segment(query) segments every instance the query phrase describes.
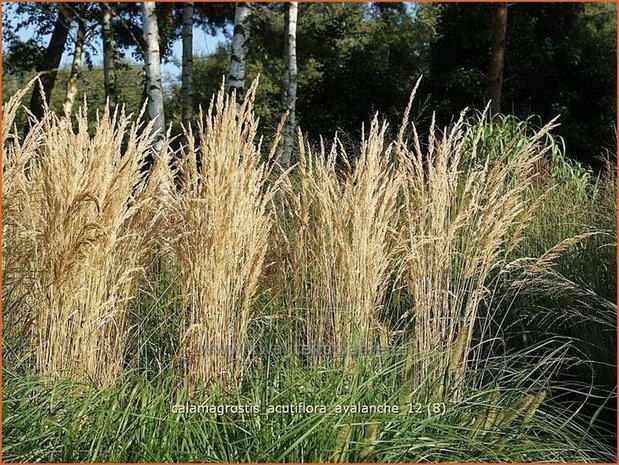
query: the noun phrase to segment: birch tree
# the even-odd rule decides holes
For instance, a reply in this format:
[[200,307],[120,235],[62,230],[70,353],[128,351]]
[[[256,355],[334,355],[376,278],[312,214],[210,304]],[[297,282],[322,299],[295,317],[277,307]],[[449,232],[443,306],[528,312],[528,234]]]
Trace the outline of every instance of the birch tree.
[[489,110],[493,113],[499,113],[501,108],[501,99],[506,42],[507,20],[507,3],[496,3],[492,5],[492,33],[491,54],[488,79],[487,92],[487,98],[491,101]]
[[112,25],[112,12],[111,5],[107,3],[101,3],[102,10],[102,24],[103,46],[103,62],[104,84],[105,94],[110,110],[114,111],[118,103],[118,99],[116,85],[116,77],[114,59],[115,55],[114,46],[115,48]]
[[250,28],[251,8],[248,3],[236,3],[234,23],[234,28],[232,40],[232,50],[228,86],[228,92],[236,91],[237,101],[239,104],[243,101],[248,50],[248,42],[250,35]]
[[193,100],[194,96],[193,85],[193,18],[194,6],[193,2],[184,2],[183,7],[182,46],[182,81],[181,85],[182,95],[182,121],[185,128],[189,130],[193,114]]
[[288,167],[291,161],[294,144],[294,133],[296,118],[296,113],[297,73],[296,42],[297,19],[298,13],[298,2],[289,2],[285,17],[286,30],[285,49],[285,58],[287,67],[284,79],[285,89],[285,109],[289,111],[288,116],[284,130],[284,147],[280,161],[280,164],[284,167]]
[[154,120],[153,131],[158,131],[155,140],[155,149],[160,151],[165,131],[165,123],[161,74],[160,69],[160,61],[159,38],[156,13],[156,4],[153,2],[142,2],[142,9],[143,31],[146,48],[145,53],[146,89],[148,100],[148,117],[150,121]]
[[66,90],[66,94],[63,106],[63,110],[65,117],[69,117],[71,115],[78,88],[78,80],[81,74],[81,68],[83,49],[86,38],[87,30],[86,10],[88,6],[84,5],[81,9],[76,8],[76,16],[78,27],[74,44],[74,49],[70,74],[67,84]]

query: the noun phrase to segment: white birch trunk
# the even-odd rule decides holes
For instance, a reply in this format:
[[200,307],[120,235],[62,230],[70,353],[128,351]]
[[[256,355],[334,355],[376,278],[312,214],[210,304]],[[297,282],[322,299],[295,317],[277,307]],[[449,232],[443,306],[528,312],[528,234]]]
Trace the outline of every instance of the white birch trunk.
[[284,11],[284,51],[283,56],[286,67],[284,71],[283,81],[282,86],[283,91],[282,94],[282,106],[284,111],[287,111],[288,107],[288,97],[289,75],[288,65],[289,55],[289,45],[287,33],[287,30],[289,22],[289,8],[287,5]]
[[[66,89],[66,94],[63,106],[63,110],[65,117],[69,117],[71,115],[77,93],[77,88],[78,80],[81,74],[81,67],[83,48],[86,37],[86,19],[82,17],[77,18],[78,28],[76,37],[71,69]],[[84,8],[80,14],[84,14],[85,10]]]
[[237,3],[235,11],[234,28],[232,43],[232,49],[228,88],[229,92],[236,91],[237,99],[237,103],[241,103],[244,97],[244,93],[248,48],[248,42],[250,34],[250,27],[251,7],[246,3]]
[[194,97],[193,84],[193,16],[194,6],[193,2],[184,2],[183,7],[182,46],[182,122],[186,129],[190,127],[193,114],[193,101]]
[[148,114],[149,120],[154,121],[153,131],[158,131],[155,140],[155,150],[161,149],[165,131],[165,123],[162,86],[160,67],[159,35],[158,30],[156,12],[156,3],[152,2],[142,2],[143,29],[144,37],[146,45],[145,57],[146,79],[146,87],[148,99]]
[[286,26],[286,36],[285,47],[287,67],[286,75],[284,81],[286,88],[285,92],[286,96],[286,108],[289,112],[284,131],[284,147],[280,161],[280,164],[284,167],[290,166],[294,144],[294,135],[296,120],[297,74],[296,39],[298,8],[298,2],[290,2],[288,8]]

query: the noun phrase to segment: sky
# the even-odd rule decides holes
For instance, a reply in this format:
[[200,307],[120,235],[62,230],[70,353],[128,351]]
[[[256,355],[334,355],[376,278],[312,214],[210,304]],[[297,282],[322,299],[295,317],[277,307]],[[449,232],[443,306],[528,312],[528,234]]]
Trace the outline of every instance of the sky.
[[[200,56],[212,54],[216,49],[218,44],[226,40],[222,32],[218,32],[217,36],[212,36],[206,33],[201,28],[195,27],[193,31],[193,48],[194,56]],[[180,79],[181,69],[182,45],[181,40],[176,40],[173,45],[173,56],[168,63],[162,63],[162,78],[164,87],[166,87],[175,79]],[[101,34],[97,34],[93,37],[89,38],[87,44],[91,52],[92,61],[94,66],[102,66],[102,53],[103,47]],[[21,41],[26,41],[35,37],[35,28],[32,26],[28,26],[19,30],[17,34]],[[68,44],[62,57],[61,66],[67,65],[71,64],[73,51],[71,44]],[[3,9],[6,14],[10,14],[15,5],[13,4],[3,3]],[[49,43],[50,35],[41,35],[39,37],[41,45],[45,46]],[[126,59],[131,62],[135,61],[131,55],[131,50],[127,50],[125,54]],[[18,21],[21,19],[18,15],[14,20]],[[75,28],[70,32],[75,35]]]

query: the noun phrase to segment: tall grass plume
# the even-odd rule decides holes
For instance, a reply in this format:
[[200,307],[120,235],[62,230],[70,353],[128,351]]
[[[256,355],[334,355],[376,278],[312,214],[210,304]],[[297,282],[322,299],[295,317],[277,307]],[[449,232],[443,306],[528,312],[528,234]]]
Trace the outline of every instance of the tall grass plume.
[[142,165],[151,142],[123,113],[111,115],[106,111],[98,120],[94,134],[89,135],[85,108],[80,111],[74,124],[68,119],[61,119],[48,111],[40,121],[34,123],[23,141],[10,126],[17,104],[12,100],[5,108],[6,137],[3,148],[4,244],[6,273],[18,272],[28,278],[20,285],[28,290],[24,303],[28,332],[38,371],[54,376],[86,375],[101,383],[109,383],[116,377],[122,365],[126,340],[127,314],[142,265],[143,252],[147,249],[143,232],[130,227],[133,218],[147,200],[136,201],[144,185]]
[[182,150],[177,165],[180,188],[172,191],[166,207],[169,215],[171,231],[170,244],[178,270],[185,308],[185,325],[181,340],[183,364],[192,384],[217,381],[227,385],[235,385],[242,378],[245,356],[245,341],[250,315],[250,309],[263,267],[272,220],[268,205],[274,194],[273,186],[268,184],[272,164],[261,160],[261,142],[257,140],[258,121],[252,112],[257,80],[249,90],[242,104],[237,107],[236,95],[227,95],[222,88],[198,123],[198,145],[194,146],[192,133],[188,135],[189,144]]

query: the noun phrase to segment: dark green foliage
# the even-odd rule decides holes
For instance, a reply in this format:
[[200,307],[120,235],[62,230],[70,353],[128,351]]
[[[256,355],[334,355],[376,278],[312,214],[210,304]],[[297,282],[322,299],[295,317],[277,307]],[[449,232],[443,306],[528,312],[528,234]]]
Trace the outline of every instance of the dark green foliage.
[[[616,101],[616,10],[614,4],[566,4],[554,3],[520,4],[511,4],[508,10],[507,50],[505,60],[502,111],[523,118],[536,114],[545,122],[560,114],[561,128],[556,132],[565,139],[569,156],[600,169],[601,163],[597,158],[604,148],[614,150]],[[445,121],[466,106],[481,108],[484,104],[484,91],[488,72],[491,17],[490,4],[436,4],[438,18],[435,41],[431,44],[429,89],[432,93],[432,102],[438,107],[440,120]]]
[[314,137],[320,134],[331,134],[336,130],[355,135],[363,122],[367,123],[376,111],[391,120],[402,111],[401,102],[405,102],[416,80],[425,71],[420,48],[423,48],[422,25],[415,21],[402,5],[397,8],[385,6],[368,10],[364,4],[324,4],[313,8],[309,5],[300,11],[299,50],[300,69],[309,69],[314,75],[299,84],[299,105],[300,125]]
[[[117,68],[117,85],[120,103],[125,106],[125,111],[137,115],[140,111],[142,102],[143,72],[141,66],[120,62]],[[89,122],[94,123],[97,112],[101,113],[105,106],[105,96],[103,84],[103,68],[86,69],[82,70],[81,75],[78,80],[78,91],[75,104],[76,108],[82,105],[86,97],[88,109]],[[49,105],[52,110],[61,114],[66,92],[66,87],[70,72],[68,67],[59,69]],[[23,74],[23,79],[8,73],[3,73],[3,102],[5,102],[30,79],[34,78],[35,72],[31,70]],[[16,120],[17,127],[23,127],[25,112],[21,111]],[[29,91],[24,98],[29,99],[31,94]]]
[[43,47],[37,43],[33,38],[25,42],[17,40],[10,43],[4,56],[3,63],[3,72],[13,75],[21,79],[26,72],[33,70],[42,59],[44,51]]

